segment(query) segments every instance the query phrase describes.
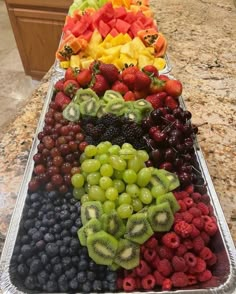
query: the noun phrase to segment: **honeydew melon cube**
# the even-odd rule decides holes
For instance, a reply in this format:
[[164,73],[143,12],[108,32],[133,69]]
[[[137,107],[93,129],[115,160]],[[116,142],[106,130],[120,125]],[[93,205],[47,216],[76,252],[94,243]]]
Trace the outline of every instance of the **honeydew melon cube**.
[[145,55],[139,55],[138,62],[139,69],[140,68],[142,68],[147,65],[152,65],[153,63],[153,58],[150,58]]

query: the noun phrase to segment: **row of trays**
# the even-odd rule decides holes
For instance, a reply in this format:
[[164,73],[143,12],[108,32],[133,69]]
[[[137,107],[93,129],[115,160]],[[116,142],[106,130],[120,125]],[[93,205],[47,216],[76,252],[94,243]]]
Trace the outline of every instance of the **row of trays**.
[[[214,278],[206,285],[200,285],[190,288],[186,288],[182,290],[172,291],[168,291],[164,293],[177,293],[189,294],[200,293],[205,294],[236,293],[236,253],[234,244],[221,207],[215,190],[202,152],[196,140],[195,141],[195,154],[197,162],[196,163],[207,186],[207,192],[210,197],[212,207],[219,226],[219,230],[212,241],[212,249],[217,256],[218,260],[212,271]],[[55,61],[53,74],[49,82],[49,86],[47,94],[35,134],[35,138],[33,142],[20,188],[9,228],[2,253],[0,264],[0,289],[5,293],[13,294],[16,293],[30,293],[29,291],[15,284],[11,272],[11,260],[17,238],[20,234],[19,229],[22,216],[28,191],[28,184],[32,176],[34,165],[33,157],[37,152],[37,146],[39,142],[37,135],[43,129],[45,116],[46,114],[53,96],[53,92],[54,84],[60,79],[64,77],[64,70],[60,67],[58,61]],[[172,68],[167,54],[165,57],[166,63],[166,67],[159,73],[164,74],[168,74]],[[183,97],[180,97],[180,103],[183,108],[186,109]],[[158,293],[162,293],[164,292],[145,292],[150,294]]]

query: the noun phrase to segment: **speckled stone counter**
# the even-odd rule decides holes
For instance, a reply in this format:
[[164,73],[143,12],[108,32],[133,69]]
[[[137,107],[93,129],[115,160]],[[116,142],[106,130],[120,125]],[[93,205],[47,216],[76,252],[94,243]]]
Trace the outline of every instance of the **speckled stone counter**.
[[[199,141],[208,165],[211,176],[234,240],[236,245],[236,115],[236,9],[232,1],[228,0],[221,1],[217,0],[152,0],[152,7],[154,8],[159,28],[165,35],[169,43],[168,52],[173,68],[172,74],[183,82],[184,88],[183,94],[188,108],[193,114],[192,122],[201,126],[200,130]],[[17,118],[0,132],[0,251],[4,241],[26,164],[39,117],[46,96],[51,70],[28,100],[27,105],[20,109]]]

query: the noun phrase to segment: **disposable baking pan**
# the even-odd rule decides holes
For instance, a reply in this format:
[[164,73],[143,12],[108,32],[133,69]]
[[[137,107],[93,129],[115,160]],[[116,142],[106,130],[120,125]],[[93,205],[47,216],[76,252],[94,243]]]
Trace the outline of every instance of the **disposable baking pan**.
[[[215,190],[202,152],[196,141],[195,145],[196,163],[198,168],[201,172],[207,186],[208,193],[210,197],[212,206],[219,226],[219,231],[214,237],[212,244],[213,249],[216,254],[218,259],[217,263],[212,270],[213,277],[210,281],[196,285],[191,287],[173,291],[166,291],[163,293],[175,293],[192,294],[196,293],[207,294],[213,293],[215,294],[236,293],[236,253],[233,241]],[[20,289],[13,283],[10,271],[10,264],[13,251],[18,233],[21,218],[27,194],[28,184],[32,175],[34,165],[33,156],[37,151],[37,145],[39,142],[36,135],[42,130],[44,123],[44,118],[53,95],[53,86],[56,81],[64,76],[58,73],[54,75],[54,76],[50,83],[45,102],[38,124],[35,136],[27,163],[21,186],[18,195],[14,211],[11,220],[8,232],[6,238],[0,262],[0,288],[4,294],[25,293],[40,293],[22,289]],[[145,292],[149,294],[162,293],[163,292],[157,291]],[[181,97],[181,104],[184,108],[184,102]],[[136,291],[135,294],[144,293]],[[121,293],[125,292],[116,292]]]

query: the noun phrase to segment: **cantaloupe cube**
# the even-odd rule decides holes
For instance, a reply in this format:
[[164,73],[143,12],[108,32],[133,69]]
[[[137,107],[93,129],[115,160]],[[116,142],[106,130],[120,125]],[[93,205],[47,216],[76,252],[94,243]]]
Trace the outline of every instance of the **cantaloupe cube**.
[[140,68],[142,68],[147,65],[152,65],[153,63],[153,58],[150,58],[145,55],[139,55],[138,62],[139,69]]
[[153,65],[159,70],[163,70],[165,68],[166,64],[166,62],[164,58],[154,58],[154,60]]
[[79,67],[81,66],[81,62],[80,57],[79,55],[72,55],[70,59],[70,67],[75,68],[75,67]]

